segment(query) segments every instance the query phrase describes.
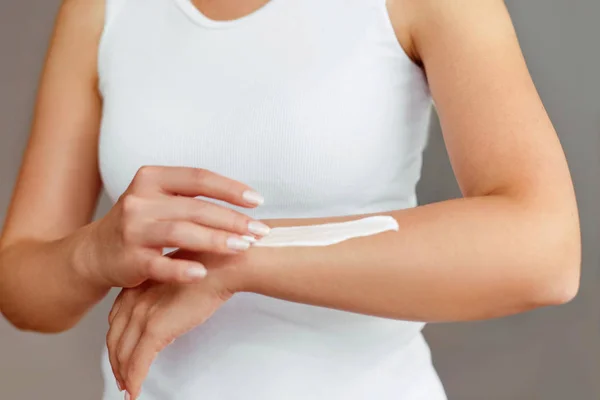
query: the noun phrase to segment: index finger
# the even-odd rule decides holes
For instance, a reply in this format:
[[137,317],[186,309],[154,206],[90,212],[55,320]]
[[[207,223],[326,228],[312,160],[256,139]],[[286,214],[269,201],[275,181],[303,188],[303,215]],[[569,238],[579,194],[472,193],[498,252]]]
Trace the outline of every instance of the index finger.
[[158,167],[141,167],[134,180],[138,184],[151,187],[167,194],[194,197],[201,196],[224,201],[228,203],[244,207],[255,207],[261,205],[264,201],[263,196],[247,185],[205,169],[185,167]]

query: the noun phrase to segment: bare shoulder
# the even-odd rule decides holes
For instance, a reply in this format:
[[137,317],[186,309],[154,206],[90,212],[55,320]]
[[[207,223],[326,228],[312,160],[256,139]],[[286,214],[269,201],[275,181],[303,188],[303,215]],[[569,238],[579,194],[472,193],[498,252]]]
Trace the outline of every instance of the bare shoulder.
[[96,73],[95,66],[95,61],[98,47],[104,26],[105,12],[105,2],[111,0],[63,0],[60,7],[56,20],[55,27],[49,49],[48,57],[52,58],[54,54],[59,53],[61,59],[71,59],[80,64],[84,64],[89,68],[94,68],[88,72]]
[[102,19],[104,15],[104,11],[107,3],[112,0],[62,0],[61,5],[62,10],[68,10],[68,12],[78,12],[83,17],[88,16]]
[[449,33],[452,40],[475,33],[484,26],[489,33],[499,32],[505,34],[512,34],[512,26],[503,0],[458,0],[450,1],[428,0],[387,0],[388,10],[400,44],[414,61],[421,64],[424,57],[423,52],[429,41],[438,41]]
[[[106,2],[111,0],[63,0],[61,4],[56,22],[56,29],[57,33],[62,32],[65,28],[69,30],[77,30],[78,33],[83,34],[83,39],[99,39],[103,29],[105,16]],[[74,41],[79,38],[73,37]]]
[[106,3],[112,0],[62,0],[60,11],[60,16],[64,19],[78,19],[80,22],[91,23],[90,29],[96,29],[103,26]]

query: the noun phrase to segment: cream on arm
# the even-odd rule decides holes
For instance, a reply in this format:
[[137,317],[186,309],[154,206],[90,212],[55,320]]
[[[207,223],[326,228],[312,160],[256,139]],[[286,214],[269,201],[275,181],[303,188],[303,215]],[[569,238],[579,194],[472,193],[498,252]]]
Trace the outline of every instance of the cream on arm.
[[271,230],[270,234],[254,243],[255,247],[294,247],[327,246],[337,244],[353,238],[364,237],[373,235],[388,231],[398,231],[399,227],[397,222],[392,216],[373,216],[356,220],[344,222],[332,222],[315,225],[284,227],[277,227]]

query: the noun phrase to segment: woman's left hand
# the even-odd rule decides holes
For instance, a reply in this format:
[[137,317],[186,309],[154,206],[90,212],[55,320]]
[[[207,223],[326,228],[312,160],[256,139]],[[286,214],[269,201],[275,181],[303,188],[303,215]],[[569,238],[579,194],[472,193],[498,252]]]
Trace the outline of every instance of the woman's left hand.
[[234,256],[211,256],[213,268],[202,282],[192,284],[146,283],[133,289],[123,289],[115,301],[109,316],[110,329],[107,335],[107,343],[111,366],[120,389],[126,390],[132,400],[137,398],[150,367],[157,354],[177,338],[204,322],[225,302],[232,296],[233,292],[229,277],[231,272],[229,267],[215,268],[215,264],[226,265]]

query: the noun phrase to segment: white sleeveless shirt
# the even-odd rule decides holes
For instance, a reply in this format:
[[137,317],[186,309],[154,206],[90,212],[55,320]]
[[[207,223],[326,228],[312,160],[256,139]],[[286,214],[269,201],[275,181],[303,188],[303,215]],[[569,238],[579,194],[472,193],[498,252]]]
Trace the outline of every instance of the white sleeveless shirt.
[[[107,18],[99,49],[100,90],[104,101],[99,150],[101,175],[108,195],[115,201],[127,187],[139,167],[146,165],[190,166],[204,168],[244,182],[259,191],[266,199],[264,205],[252,211],[242,210],[255,218],[299,218],[340,216],[382,212],[416,206],[415,188],[419,178],[432,102],[423,71],[408,58],[396,38],[383,0],[272,0],[256,12],[235,21],[212,21],[186,0],[107,0]],[[237,294],[205,323],[176,341],[158,356],[144,385],[141,400],[199,399],[212,400],[336,400],[438,400],[446,399],[431,362],[429,350],[420,333],[424,324],[379,318],[283,301],[249,293]],[[121,400],[105,354],[103,368],[106,384],[104,400]]]

